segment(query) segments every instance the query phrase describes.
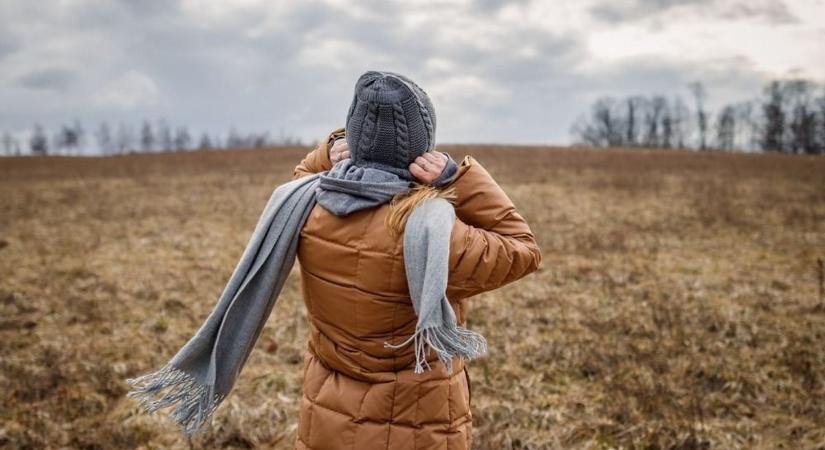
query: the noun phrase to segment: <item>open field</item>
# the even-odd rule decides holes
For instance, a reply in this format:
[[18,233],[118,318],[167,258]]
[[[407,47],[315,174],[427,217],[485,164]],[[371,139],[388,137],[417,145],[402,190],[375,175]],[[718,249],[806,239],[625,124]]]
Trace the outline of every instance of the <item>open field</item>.
[[[825,158],[650,151],[449,147],[455,159],[470,152],[499,180],[536,232],[544,254],[542,269],[517,283],[475,298],[469,325],[489,338],[490,356],[470,364],[475,449],[629,448],[650,449],[825,449],[825,302],[818,291],[817,258],[825,258]],[[123,156],[104,159],[56,158],[0,158],[0,448],[291,448],[295,435],[306,325],[297,271],[292,276],[233,393],[216,414],[213,428],[188,444],[164,417],[138,414],[122,380],[160,366],[191,336],[216,301],[273,187],[289,178],[305,149]]]

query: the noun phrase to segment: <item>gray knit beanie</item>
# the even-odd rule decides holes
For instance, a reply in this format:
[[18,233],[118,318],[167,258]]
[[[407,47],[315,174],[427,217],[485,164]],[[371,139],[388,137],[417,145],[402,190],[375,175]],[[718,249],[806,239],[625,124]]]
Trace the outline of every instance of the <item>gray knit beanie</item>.
[[356,83],[354,97],[346,119],[346,139],[355,165],[365,167],[390,168],[406,170],[416,157],[435,148],[436,117],[432,103],[427,94],[417,85],[409,79],[399,74],[388,72],[368,71],[360,77]]

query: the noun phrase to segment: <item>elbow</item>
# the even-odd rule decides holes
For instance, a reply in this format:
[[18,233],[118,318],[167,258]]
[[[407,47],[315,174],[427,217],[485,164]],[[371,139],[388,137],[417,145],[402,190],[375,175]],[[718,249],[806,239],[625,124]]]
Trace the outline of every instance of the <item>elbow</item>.
[[537,244],[533,243],[535,244],[531,247],[531,253],[532,261],[529,272],[531,273],[537,271],[541,265],[542,259],[542,254],[540,249]]
[[542,256],[540,249],[533,239],[528,242],[522,241],[522,245],[515,259],[511,262],[510,271],[501,283],[503,285],[520,279],[538,270],[541,264]]
[[523,247],[523,254],[526,261],[525,268],[523,275],[525,275],[537,271],[541,265],[542,259],[542,254],[534,235],[530,233],[522,239]]
[[535,241],[526,244],[525,262],[524,268],[521,274],[522,277],[534,272],[538,270],[541,265],[542,259],[542,254],[540,249]]

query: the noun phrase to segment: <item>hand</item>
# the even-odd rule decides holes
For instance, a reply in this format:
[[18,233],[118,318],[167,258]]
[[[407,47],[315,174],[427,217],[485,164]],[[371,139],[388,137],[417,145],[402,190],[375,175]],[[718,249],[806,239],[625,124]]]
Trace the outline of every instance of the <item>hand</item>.
[[413,163],[409,165],[409,170],[412,174],[420,183],[428,185],[432,184],[441,174],[446,167],[447,157],[442,152],[433,151],[425,153],[421,156],[417,157]]
[[329,157],[333,165],[345,159],[350,158],[350,153],[346,139],[337,139],[329,150]]

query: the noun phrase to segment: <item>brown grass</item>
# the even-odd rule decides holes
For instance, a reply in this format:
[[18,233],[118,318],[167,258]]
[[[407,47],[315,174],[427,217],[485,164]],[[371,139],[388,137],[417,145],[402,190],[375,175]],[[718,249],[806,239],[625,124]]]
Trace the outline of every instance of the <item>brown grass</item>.
[[[771,155],[741,155],[619,150],[599,151],[488,146],[448,148],[454,158],[470,152],[499,180],[536,231],[545,256],[542,269],[522,281],[474,299],[470,325],[489,338],[491,355],[469,365],[473,384],[474,442],[477,449],[613,448],[646,449],[825,448],[825,306],[819,301],[817,259],[825,257],[825,159]],[[116,157],[105,159],[39,158],[0,158],[0,448],[291,448],[295,435],[306,324],[297,276],[292,277],[232,395],[218,411],[212,429],[189,444],[163,417],[142,415],[128,398],[123,380],[161,365],[188,339],[215,303],[273,187],[288,179],[304,148]]]

